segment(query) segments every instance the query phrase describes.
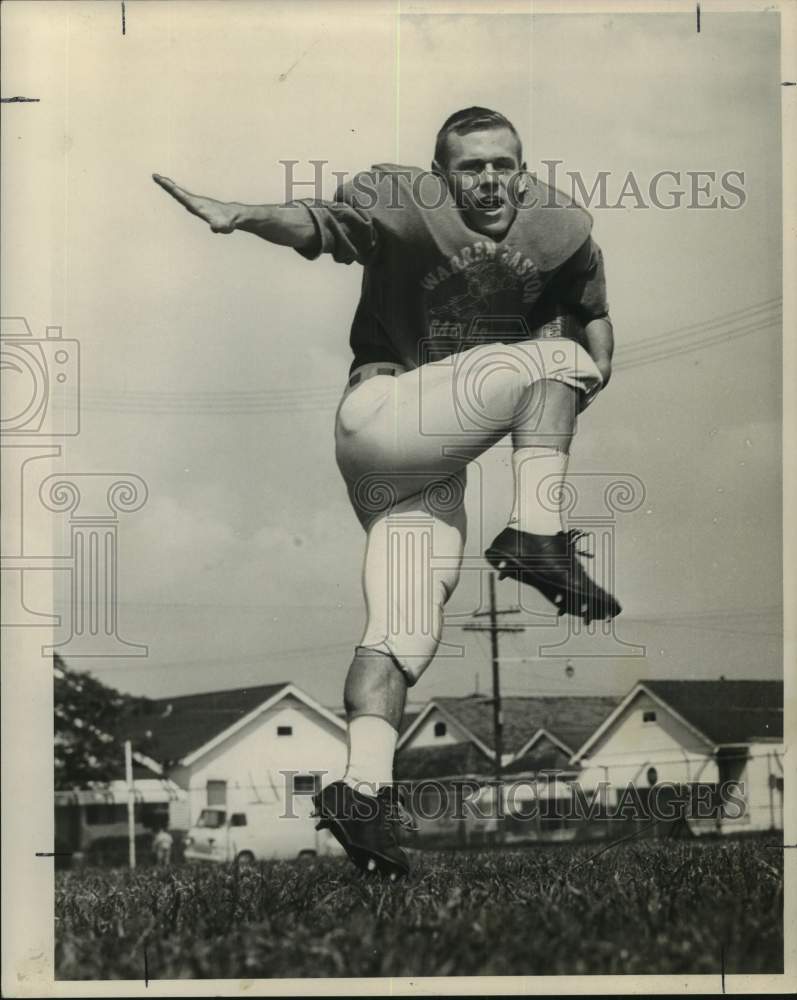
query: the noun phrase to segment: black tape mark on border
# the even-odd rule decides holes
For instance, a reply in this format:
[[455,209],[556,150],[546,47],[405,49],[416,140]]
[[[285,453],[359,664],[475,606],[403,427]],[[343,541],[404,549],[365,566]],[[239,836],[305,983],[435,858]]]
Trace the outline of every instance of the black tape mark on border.
[[40,99],[21,96],[12,96],[14,97],[0,98],[0,103],[36,103],[40,102]]
[[148,988],[149,983],[148,964],[148,957],[147,948],[145,944],[144,949],[144,972],[145,988]]
[[122,27],[122,34],[125,35],[126,33],[126,17],[125,4],[124,0],[121,0],[121,5]]
[[696,27],[697,33],[701,33],[701,9],[700,4],[701,3],[697,2],[696,7]]
[[721,979],[722,993],[725,994],[725,949],[724,944],[721,948]]
[[54,857],[72,857],[74,852],[67,851],[65,852],[35,852],[35,857],[49,858]]

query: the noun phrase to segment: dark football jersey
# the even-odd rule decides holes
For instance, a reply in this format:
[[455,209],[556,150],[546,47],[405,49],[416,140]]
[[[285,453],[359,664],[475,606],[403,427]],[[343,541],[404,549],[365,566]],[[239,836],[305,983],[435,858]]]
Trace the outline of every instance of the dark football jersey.
[[558,192],[528,175],[528,184],[510,229],[499,242],[468,228],[442,177],[414,168],[379,164],[340,187],[333,202],[302,199],[314,221],[318,236],[316,246],[301,253],[310,260],[326,252],[340,263],[360,262],[364,267],[361,295],[351,329],[352,367],[369,362],[394,361],[410,368],[485,340],[525,339],[542,327],[551,335],[579,338],[585,323],[608,314],[602,254],[591,236],[591,215]]

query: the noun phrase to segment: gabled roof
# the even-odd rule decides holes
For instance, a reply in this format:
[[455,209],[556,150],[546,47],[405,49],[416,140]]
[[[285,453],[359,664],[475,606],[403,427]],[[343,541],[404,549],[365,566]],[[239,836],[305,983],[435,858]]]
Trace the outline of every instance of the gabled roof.
[[[618,705],[620,698],[611,696],[510,696],[502,699],[503,723],[503,749],[505,754],[514,754],[522,751],[541,729],[571,750],[579,746]],[[461,698],[434,698],[415,721],[415,729],[434,707],[453,720],[480,746],[489,753],[494,753],[492,701],[485,697],[468,696]],[[402,736],[403,743],[408,742],[412,734],[409,728]]]
[[569,766],[569,753],[565,752],[560,748],[543,740],[537,742],[530,750],[518,757],[503,768],[503,774],[508,775],[514,775],[528,773],[533,774],[544,771],[567,771],[572,773],[574,769]]
[[162,763],[169,765],[197,756],[197,752],[217,743],[251,716],[284,696],[291,695],[315,709],[342,729],[346,725],[290,682],[272,684],[150,700],[144,712],[129,719],[123,739],[131,739],[134,750]]
[[747,743],[758,739],[783,738],[783,684],[775,680],[649,680],[644,684],[715,744]]
[[783,739],[783,682],[770,680],[650,680],[637,683],[616,708],[579,748],[570,762],[576,762],[589,752],[640,693],[646,693],[687,726],[712,749],[722,745],[746,744],[761,739]]
[[406,709],[401,720],[399,731],[400,735],[407,731],[421,713],[421,709]]

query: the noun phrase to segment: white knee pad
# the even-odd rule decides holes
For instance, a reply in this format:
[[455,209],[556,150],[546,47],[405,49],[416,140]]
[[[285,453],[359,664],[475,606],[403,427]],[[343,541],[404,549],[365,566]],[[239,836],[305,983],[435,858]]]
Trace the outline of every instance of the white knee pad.
[[387,613],[373,614],[370,605],[367,627],[360,646],[388,654],[405,677],[410,686],[414,685],[432,661],[439,645],[442,632],[442,620],[443,608],[449,594],[443,583],[439,582],[433,586],[433,592],[419,601],[398,602],[393,606],[388,606]]
[[363,578],[367,615],[367,625],[360,645],[389,654],[410,684],[415,684],[432,660],[439,645],[442,632],[444,606],[457,585],[464,538],[464,513],[462,524],[445,522],[416,510],[394,511],[369,526]]

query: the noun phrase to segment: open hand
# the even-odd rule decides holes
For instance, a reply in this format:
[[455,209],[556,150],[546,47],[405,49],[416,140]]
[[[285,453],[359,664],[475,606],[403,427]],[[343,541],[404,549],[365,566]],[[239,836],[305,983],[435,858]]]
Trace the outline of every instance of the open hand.
[[179,202],[192,214],[197,216],[209,224],[211,232],[227,234],[231,233],[236,229],[237,206],[202,196],[194,195],[181,188],[170,179],[157,174],[153,174],[153,180]]

